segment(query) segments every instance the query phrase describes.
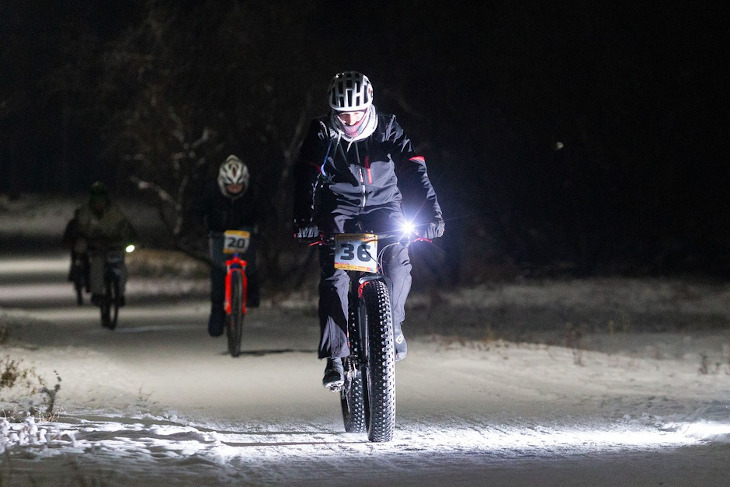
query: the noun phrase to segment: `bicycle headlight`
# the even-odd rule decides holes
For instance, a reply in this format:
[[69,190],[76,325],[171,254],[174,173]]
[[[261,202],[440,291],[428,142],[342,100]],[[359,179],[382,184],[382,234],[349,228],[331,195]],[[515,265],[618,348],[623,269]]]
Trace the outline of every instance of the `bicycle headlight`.
[[404,236],[408,236],[414,233],[415,231],[415,226],[412,221],[408,220],[405,220],[401,226],[401,230]]
[[135,249],[135,245],[131,244],[130,244],[125,248],[125,252],[128,253],[132,253]]

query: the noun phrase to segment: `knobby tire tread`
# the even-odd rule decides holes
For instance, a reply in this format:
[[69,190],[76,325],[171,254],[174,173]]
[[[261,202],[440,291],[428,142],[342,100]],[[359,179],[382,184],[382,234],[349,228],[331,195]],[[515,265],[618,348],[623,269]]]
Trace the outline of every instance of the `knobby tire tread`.
[[104,282],[104,293],[101,298],[100,308],[101,316],[102,327],[109,328],[110,326],[110,312],[112,293],[111,289],[111,285],[109,279],[105,275]]
[[111,280],[111,290],[112,296],[111,301],[109,328],[113,330],[116,327],[118,318],[120,303],[120,282],[118,276],[114,276]]
[[373,442],[386,442],[392,440],[395,427],[396,405],[395,372],[395,356],[393,336],[392,314],[388,289],[384,281],[369,281],[363,288],[362,298],[365,306],[368,332],[368,360],[366,384],[367,391],[368,439]]
[[240,272],[233,272],[231,276],[231,314],[228,318],[227,327],[228,346],[229,352],[232,357],[237,357],[240,355],[243,323],[243,314],[242,310],[243,302],[243,287],[242,276]]

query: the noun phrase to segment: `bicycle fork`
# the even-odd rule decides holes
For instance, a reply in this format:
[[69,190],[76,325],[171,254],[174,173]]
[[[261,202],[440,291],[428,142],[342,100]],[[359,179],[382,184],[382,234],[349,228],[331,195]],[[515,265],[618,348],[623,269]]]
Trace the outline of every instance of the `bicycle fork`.
[[242,289],[241,310],[242,314],[246,314],[247,279],[245,271],[247,264],[246,260],[242,260],[236,253],[233,258],[226,261],[227,272],[225,282],[225,297],[224,306],[226,314],[230,315],[232,311],[231,302],[232,304],[231,293],[231,277],[234,272],[240,272],[242,279]]

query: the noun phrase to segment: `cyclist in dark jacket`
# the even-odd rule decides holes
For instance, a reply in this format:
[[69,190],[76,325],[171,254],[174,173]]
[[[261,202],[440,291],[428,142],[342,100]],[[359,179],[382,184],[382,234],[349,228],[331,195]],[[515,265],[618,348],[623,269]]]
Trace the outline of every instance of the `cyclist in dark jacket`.
[[123,307],[126,301],[125,294],[127,278],[127,269],[124,260],[125,255],[124,248],[137,239],[137,234],[130,221],[117,204],[110,199],[107,186],[103,182],[97,181],[90,186],[90,194],[88,202],[79,208],[78,219],[78,231],[77,238],[74,244],[74,251],[79,254],[89,254],[89,283],[92,294],[91,298],[92,304],[99,306],[104,289],[104,268],[107,252],[113,252],[118,253],[122,260],[119,264],[120,272],[120,303]]
[[[88,253],[78,253],[75,247],[77,241],[80,237],[79,224],[79,216],[81,209],[76,208],[72,219],[68,221],[63,233],[62,242],[64,246],[70,250],[70,255],[71,261],[67,281],[76,282],[78,272],[82,273],[82,280],[86,292],[90,292],[89,275],[89,262]],[[84,304],[81,296],[79,297],[78,305]]]
[[[300,155],[294,170],[294,222],[297,238],[315,238],[320,233],[338,233],[363,231],[389,232],[399,228],[406,219],[425,224],[420,234],[427,238],[441,237],[444,231],[442,213],[434,190],[428,176],[424,157],[415,152],[411,141],[393,115],[379,113],[373,103],[372,83],[363,74],[351,71],[337,74],[331,82],[328,92],[330,113],[312,121],[300,150]],[[321,333],[318,357],[328,359],[322,384],[331,388],[343,382],[343,369],[341,358],[349,355],[347,335],[347,291],[349,279],[343,270],[333,269],[334,253],[328,246],[322,246],[320,253],[321,276],[319,310]],[[402,360],[408,353],[401,326],[405,316],[404,306],[411,286],[411,266],[406,246],[397,244],[389,248],[384,263],[384,271],[393,281],[392,301],[396,360]]]
[[209,334],[215,337],[223,334],[225,318],[224,303],[225,296],[226,256],[223,252],[223,233],[227,230],[237,230],[246,229],[252,232],[249,247],[241,257],[247,261],[248,292],[247,299],[247,307],[258,307],[260,302],[259,289],[259,281],[255,256],[255,237],[258,231],[258,226],[264,219],[265,208],[261,205],[253,191],[249,189],[250,174],[246,165],[236,155],[230,155],[220,166],[217,179],[208,182],[191,206],[191,215],[199,220],[204,220],[209,234],[209,248],[212,265],[210,270],[211,292],[211,308],[208,325]]

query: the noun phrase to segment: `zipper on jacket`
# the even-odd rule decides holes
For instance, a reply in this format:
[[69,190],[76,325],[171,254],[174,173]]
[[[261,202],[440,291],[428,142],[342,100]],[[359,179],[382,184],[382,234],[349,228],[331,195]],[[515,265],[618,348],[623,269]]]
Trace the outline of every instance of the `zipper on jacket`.
[[366,193],[364,180],[362,167],[359,167],[360,180],[362,193],[362,197],[361,206],[364,208],[366,204]]
[[[362,164],[359,152],[359,144],[356,142],[353,143],[355,149],[361,193],[361,207],[364,208],[367,203],[367,199],[365,183],[365,177],[363,171],[363,164]],[[370,161],[368,156],[366,154],[365,162],[365,166],[368,176],[368,182],[372,185],[372,176],[370,168]],[[347,154],[338,139],[337,146],[347,166],[349,165]]]
[[[359,151],[359,144],[355,143],[356,154],[360,176],[360,180],[362,192],[362,200],[361,205],[363,209],[366,205],[367,200],[365,184],[365,180],[363,172],[363,165],[361,162]],[[370,174],[369,161],[366,154],[365,165],[368,172],[370,178]]]

